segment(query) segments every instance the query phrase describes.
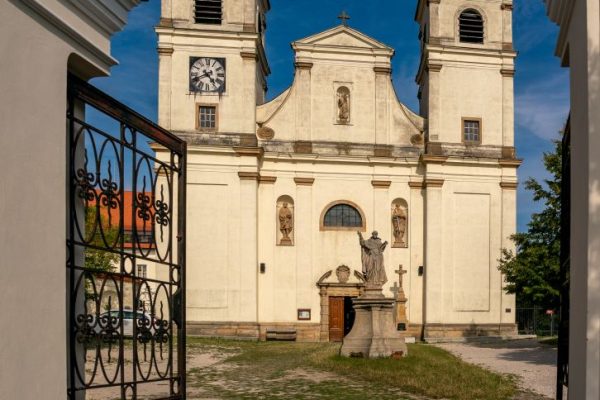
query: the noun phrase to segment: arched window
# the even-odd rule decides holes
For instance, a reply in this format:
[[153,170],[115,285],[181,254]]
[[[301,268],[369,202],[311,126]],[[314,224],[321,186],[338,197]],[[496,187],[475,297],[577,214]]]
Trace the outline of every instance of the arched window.
[[480,13],[473,9],[467,9],[460,14],[459,21],[459,30],[460,42],[482,44],[484,41],[484,24],[483,19]]
[[322,219],[322,229],[327,230],[360,229],[364,229],[364,219],[362,214],[357,207],[347,202],[336,202],[329,206],[326,210]]

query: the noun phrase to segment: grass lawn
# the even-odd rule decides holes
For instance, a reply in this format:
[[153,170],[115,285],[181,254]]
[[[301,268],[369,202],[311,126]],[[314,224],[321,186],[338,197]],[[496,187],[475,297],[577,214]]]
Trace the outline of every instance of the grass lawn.
[[555,347],[558,346],[558,337],[554,336],[555,337],[545,337],[539,338],[539,342],[542,344],[543,344]]
[[[516,384],[512,379],[466,363],[442,349],[424,344],[409,345],[409,356],[401,360],[386,359],[370,360],[338,357],[339,344],[315,343],[250,342],[189,338],[188,370],[188,389],[192,395],[188,398],[253,399],[261,398],[270,399],[307,399],[316,398],[339,399],[439,399],[490,400],[511,399],[517,392]],[[194,358],[205,360],[206,364],[198,363]]]

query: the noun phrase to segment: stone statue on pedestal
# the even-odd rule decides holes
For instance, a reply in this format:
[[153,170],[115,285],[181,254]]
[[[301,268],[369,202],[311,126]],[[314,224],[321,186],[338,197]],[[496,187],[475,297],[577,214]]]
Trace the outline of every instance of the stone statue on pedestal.
[[289,208],[287,202],[284,202],[281,209],[279,211],[280,232],[282,233],[282,238],[279,245],[291,245],[292,241],[290,236],[293,230],[293,213]]
[[366,284],[372,286],[377,286],[381,288],[387,281],[387,279],[384,264],[383,254],[388,243],[387,241],[383,243],[378,236],[378,232],[374,231],[370,239],[365,240],[360,232],[358,232],[359,240],[362,250],[362,271],[364,275]]
[[395,325],[394,308],[395,299],[384,297],[382,287],[387,281],[384,264],[383,254],[388,242],[382,242],[375,230],[370,239],[365,240],[359,232],[362,257],[363,272],[366,284],[363,295],[353,301],[353,305],[356,315],[352,330],[344,339],[340,354],[344,356],[369,358],[398,357],[407,355],[407,349],[404,339],[399,333]]
[[394,208],[392,211],[392,220],[394,239],[394,247],[406,247],[406,243],[405,238],[407,223],[407,213],[399,204],[395,204]]

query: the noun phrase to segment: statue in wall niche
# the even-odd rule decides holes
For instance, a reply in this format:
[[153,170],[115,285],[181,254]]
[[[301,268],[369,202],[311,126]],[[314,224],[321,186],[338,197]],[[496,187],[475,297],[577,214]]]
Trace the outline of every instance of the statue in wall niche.
[[394,245],[400,247],[406,247],[405,236],[407,224],[407,214],[404,208],[399,205],[400,204],[395,204],[392,213],[392,222],[394,239]]
[[284,202],[281,207],[279,211],[279,215],[280,231],[282,234],[282,238],[279,245],[291,245],[292,241],[290,236],[293,230],[293,212],[291,211],[287,202]]
[[385,271],[383,254],[388,243],[387,241],[382,243],[381,239],[378,236],[378,232],[374,231],[370,239],[366,240],[365,241],[360,231],[358,234],[362,252],[362,270],[367,285],[381,288],[387,281],[387,277]]
[[338,121],[341,123],[348,123],[350,119],[350,94],[346,88],[340,88],[338,91]]

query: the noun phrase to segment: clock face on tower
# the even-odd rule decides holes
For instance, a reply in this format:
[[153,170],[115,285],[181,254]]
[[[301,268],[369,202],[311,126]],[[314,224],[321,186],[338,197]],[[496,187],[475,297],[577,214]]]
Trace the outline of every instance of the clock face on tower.
[[223,58],[197,57],[190,57],[190,91],[194,92],[211,93],[222,93],[225,91],[226,79],[226,60]]

